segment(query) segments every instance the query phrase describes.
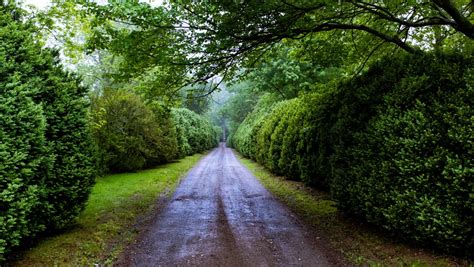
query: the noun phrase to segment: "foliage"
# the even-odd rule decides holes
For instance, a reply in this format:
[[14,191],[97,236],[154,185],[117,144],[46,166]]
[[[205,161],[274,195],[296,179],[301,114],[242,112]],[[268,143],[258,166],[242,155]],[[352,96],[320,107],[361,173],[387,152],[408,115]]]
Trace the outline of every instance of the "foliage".
[[137,170],[163,163],[175,158],[178,152],[176,135],[169,111],[159,105],[145,104],[141,97],[123,90],[105,90],[103,95],[94,97],[93,102],[92,113],[93,129],[95,138],[100,151],[102,164],[105,170],[114,172],[123,171],[130,171]]
[[227,141],[230,143],[234,134],[239,126],[246,117],[254,108],[258,101],[260,94],[254,92],[254,85],[251,81],[247,80],[232,85],[227,87],[225,92],[228,92],[228,97],[222,106],[219,107],[218,113],[222,120],[226,121],[228,132],[227,137]]
[[326,241],[333,244],[333,248],[343,253],[349,261],[355,265],[374,266],[469,266],[469,260],[456,258],[439,254],[429,250],[415,249],[411,245],[407,245],[400,242],[393,242],[390,237],[382,232],[375,231],[370,227],[363,227],[360,222],[348,216],[344,216],[342,211],[336,208],[336,204],[329,194],[311,187],[304,186],[299,182],[284,180],[284,177],[278,176],[272,173],[259,164],[249,159],[238,157],[241,163],[246,166],[261,183],[275,196],[289,207],[294,213],[299,215],[307,224],[315,227],[325,234]]
[[[472,22],[472,3],[468,0],[451,1],[445,0],[435,0],[428,3],[417,1],[362,1],[292,0],[290,1],[267,1],[263,3],[256,1],[239,2],[233,1],[224,1],[201,3],[189,3],[173,2],[172,7],[176,15],[177,25],[186,26],[182,31],[188,43],[187,50],[201,53],[199,57],[189,56],[185,63],[198,67],[197,76],[222,73],[226,74],[235,69],[239,62],[251,65],[276,44],[289,39],[298,40],[310,39],[318,43],[323,35],[331,34],[330,44],[341,42],[348,46],[356,45],[367,48],[369,58],[374,51],[383,46],[382,54],[391,54],[394,48],[400,48],[411,53],[442,43],[458,36],[462,36],[464,41],[468,41],[474,39],[474,26]],[[322,53],[327,53],[329,49],[325,48]]]
[[277,174],[282,174],[292,179],[302,180],[308,183],[316,184],[322,186],[327,186],[326,179],[315,174],[318,168],[314,146],[319,129],[314,123],[315,114],[313,111],[315,108],[314,103],[320,100],[320,94],[312,93],[314,94],[304,95],[299,98],[282,101],[275,103],[273,98],[268,95],[262,99],[253,112],[249,114],[239,127],[231,142],[243,155],[256,160],[264,165]]
[[[317,42],[312,42],[309,40],[303,40],[298,42],[294,42],[287,41],[282,44],[274,46],[262,59],[255,67],[249,70],[249,74],[247,78],[253,83],[253,92],[268,92],[277,94],[283,99],[290,99],[296,97],[300,94],[317,91],[318,85],[327,83],[334,80],[341,79],[343,70],[340,67],[345,64],[349,65],[348,53],[341,43],[329,45],[329,41],[321,40]],[[322,45],[325,48],[332,48],[320,51]]]
[[[224,1],[200,3],[183,3],[175,1],[159,6],[138,1],[110,1],[106,4],[99,4],[93,1],[59,1],[43,18],[57,17],[66,25],[78,21],[85,25],[86,46],[88,51],[106,50],[110,53],[121,58],[118,75],[125,79],[141,77],[151,78],[156,86],[144,86],[149,95],[160,94],[175,97],[177,91],[185,86],[208,82],[213,77],[228,79],[231,74],[239,73],[241,67],[252,69],[260,62],[266,62],[256,69],[263,89],[277,91],[285,89],[282,95],[286,98],[295,97],[300,91],[307,91],[317,82],[326,82],[341,75],[339,68],[343,65],[345,71],[358,74],[371,59],[398,52],[397,48],[412,53],[422,50],[441,50],[468,46],[474,36],[474,26],[472,22],[472,3],[468,0],[451,1],[445,0],[434,0],[428,3],[417,1],[387,1],[379,0],[370,2],[358,1],[295,0],[287,1],[246,2]],[[275,49],[288,44],[298,49]],[[218,87],[214,86],[207,88],[211,92]]]
[[85,266],[96,264],[111,265],[130,242],[132,242],[138,233],[136,221],[142,219],[144,214],[152,213],[161,197],[168,196],[175,189],[183,175],[197,163],[204,155],[196,154],[173,163],[169,163],[156,168],[130,173],[113,174],[98,178],[96,184],[93,188],[87,205],[77,220],[77,227],[72,231],[67,231],[44,240],[34,247],[25,251],[19,260],[11,263],[15,266]]
[[259,148],[255,145],[257,142],[257,135],[270,110],[272,110],[275,103],[275,95],[267,94],[262,96],[252,112],[247,115],[243,121],[239,126],[235,133],[229,141],[229,144],[237,149],[243,156],[255,159]]
[[364,76],[344,86],[335,96],[334,106],[339,106],[332,130],[335,150],[331,160],[334,175],[331,187],[332,193],[342,208],[381,226],[392,232],[402,233],[402,237],[468,256],[474,249],[473,237],[474,233],[473,170],[473,113],[472,109],[474,96],[472,57],[457,55],[422,55],[420,56],[385,60],[374,66]]
[[42,232],[64,227],[77,216],[84,206],[94,181],[95,171],[95,157],[91,139],[88,131],[87,114],[88,103],[85,98],[87,90],[79,85],[80,81],[75,77],[63,71],[56,52],[41,48],[41,44],[35,42],[35,26],[21,22],[18,10],[11,6],[0,5],[0,92],[0,250],[0,261],[15,247]]
[[240,125],[231,143],[245,156],[255,159],[276,173],[313,184],[329,186],[332,194],[342,209],[359,216],[407,239],[435,246],[444,250],[466,255],[473,249],[473,182],[472,178],[473,169],[472,130],[473,68],[471,56],[436,54],[418,54],[418,55],[386,58],[373,66],[364,74],[318,94],[305,95],[295,99],[265,105],[265,110],[260,102]]
[[[450,250],[472,248],[472,183],[468,179],[472,172],[472,53],[474,33],[472,1],[465,0],[399,1],[329,1],[325,0],[255,1],[227,1],[188,3],[174,1],[158,7],[138,1],[110,1],[106,4],[82,0],[57,2],[48,12],[33,15],[34,23],[48,27],[66,25],[60,36],[66,39],[66,50],[83,49],[95,54],[97,62],[78,67],[80,74],[96,75],[85,82],[96,87],[93,111],[93,127],[103,162],[114,170],[139,169],[210,148],[217,143],[219,130],[203,117],[187,109],[169,110],[163,107],[177,106],[177,97],[187,97],[181,105],[201,114],[207,113],[215,121],[231,129],[229,142],[244,155],[257,160],[275,172],[319,186],[329,187],[341,207],[393,232],[399,231],[409,238]],[[27,39],[33,44],[32,31],[25,35],[17,34],[17,28],[5,28],[6,52],[15,56],[15,60],[0,66],[8,79],[0,106],[5,119],[0,154],[13,148],[14,136],[21,136],[14,155],[3,165],[26,169],[19,172],[10,171],[4,173],[20,177],[1,188],[11,202],[24,218],[43,198],[51,197],[49,191],[31,182],[35,176],[48,177],[42,185],[64,174],[82,190],[90,186],[73,175],[88,177],[92,157],[82,157],[90,152],[87,132],[71,131],[64,117],[80,122],[74,125],[79,129],[84,125],[84,90],[73,77],[64,76],[53,57],[39,48],[41,43],[12,52],[11,42]],[[229,74],[248,74],[246,81],[236,85],[234,95],[219,115],[209,110],[209,98],[202,98],[217,88],[211,81],[229,81]],[[23,220],[13,232],[11,240],[0,242],[0,247],[16,240],[15,234],[28,235],[31,227],[40,232],[44,227],[40,218],[36,227]],[[427,51],[450,53],[453,49],[466,56],[421,54]],[[80,27],[80,38],[88,41],[84,44],[71,42]],[[63,170],[56,165],[64,160],[73,167]],[[74,94],[81,102],[70,101],[72,87],[78,88]],[[65,149],[62,143],[73,144],[77,141],[78,149]],[[126,91],[108,92],[102,88],[122,88]],[[60,201],[63,197],[59,191],[51,201]],[[46,205],[47,215],[53,214],[53,205]],[[55,66],[51,72],[45,71],[44,64]],[[389,56],[364,71],[384,55]],[[76,152],[70,159],[61,155]],[[83,164],[85,171],[81,174],[77,171]],[[1,8],[8,6],[5,1],[0,1]],[[80,111],[68,113],[72,106]],[[399,56],[407,51],[413,56]],[[34,126],[34,131],[20,130]],[[23,111],[16,115],[13,107]],[[341,78],[347,79],[336,86]],[[49,73],[40,77],[36,73]]]
[[218,145],[221,133],[219,128],[211,124],[207,119],[200,115],[199,115],[192,111],[184,108],[176,108],[171,111],[174,124],[175,123],[178,142],[178,153],[179,157],[182,157],[205,151]]
[[73,2],[77,6],[75,10],[81,10],[75,14],[90,20],[87,36],[86,50],[90,52],[98,50],[106,50],[113,55],[121,57],[118,76],[124,79],[140,77],[145,74],[156,86],[147,89],[147,94],[155,94],[154,89],[161,91],[166,88],[170,94],[182,86],[190,77],[185,74],[188,70],[183,64],[169,64],[172,63],[181,62],[184,55],[180,53],[185,45],[182,36],[175,31],[173,25],[176,21],[174,14],[162,6],[153,8],[148,4],[137,1],[111,2],[107,5],[101,5],[90,1],[65,1],[55,5],[60,9],[64,6],[68,7]]
[[182,106],[198,114],[202,115],[210,110],[211,104],[211,97],[208,92],[213,85],[214,84],[210,82],[205,84],[197,84],[193,86],[184,88],[181,90],[183,101]]
[[[302,73],[309,81],[300,81],[302,91],[311,86],[313,80],[324,80],[341,74],[332,68],[344,64],[352,65],[355,59],[362,67],[373,57],[378,58],[382,55],[392,54],[397,47],[413,54],[417,51],[457,46],[458,43],[468,42],[474,38],[474,27],[472,23],[472,3],[467,0],[456,1],[440,0],[433,1],[428,4],[415,1],[374,1],[370,3],[358,1],[328,1],[324,0],[310,1],[293,0],[289,1],[245,2],[226,1],[199,3],[184,3],[173,1],[166,5],[158,6],[137,1],[110,1],[105,5],[83,0],[58,2],[45,17],[56,16],[65,23],[79,21],[87,26],[86,45],[88,51],[105,50],[122,58],[119,70],[122,77],[127,78],[140,76],[145,72],[158,68],[161,75],[155,77],[160,86],[156,87],[174,92],[185,85],[204,83],[217,76],[227,79],[229,75],[240,71],[239,67],[252,68],[266,57],[272,57],[272,49],[284,43],[293,43],[301,48],[302,61],[294,65],[277,63],[288,61],[283,53],[276,59],[269,62],[264,73],[271,74],[267,71]],[[271,79],[263,79],[263,86],[280,89],[278,82],[299,89],[292,81],[296,76],[290,75],[276,75]],[[319,71],[321,65],[328,70]],[[358,68],[350,70],[358,73]],[[218,87],[210,87],[211,92]]]

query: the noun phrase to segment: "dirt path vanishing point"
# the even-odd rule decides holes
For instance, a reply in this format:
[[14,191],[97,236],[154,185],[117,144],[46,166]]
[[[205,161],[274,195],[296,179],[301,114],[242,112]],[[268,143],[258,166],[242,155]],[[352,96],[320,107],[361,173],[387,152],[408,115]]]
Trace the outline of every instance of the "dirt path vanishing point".
[[232,150],[221,144],[195,166],[182,181],[169,203],[164,206],[134,244],[128,248],[116,264],[122,266],[336,266],[343,265],[341,257],[325,248],[324,244],[310,231],[283,205],[276,200],[236,158]]

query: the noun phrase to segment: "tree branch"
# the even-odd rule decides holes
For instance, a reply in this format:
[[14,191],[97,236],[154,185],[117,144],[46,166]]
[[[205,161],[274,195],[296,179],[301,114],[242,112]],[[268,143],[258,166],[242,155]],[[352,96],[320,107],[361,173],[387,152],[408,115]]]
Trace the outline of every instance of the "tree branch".
[[459,10],[455,7],[451,0],[432,0],[433,3],[450,15],[455,22],[455,25],[452,25],[455,29],[463,33],[467,36],[472,39],[474,39],[474,24],[471,23],[468,18],[463,16]]

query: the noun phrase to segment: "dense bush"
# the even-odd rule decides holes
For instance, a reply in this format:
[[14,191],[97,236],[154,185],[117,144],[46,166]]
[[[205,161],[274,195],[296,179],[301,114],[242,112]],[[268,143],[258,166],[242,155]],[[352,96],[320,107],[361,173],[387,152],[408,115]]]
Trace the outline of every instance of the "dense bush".
[[275,104],[275,98],[268,94],[262,97],[257,104],[252,112],[248,114],[244,120],[240,125],[229,141],[229,145],[236,148],[243,156],[251,158],[255,160],[257,156],[258,151],[257,142],[257,135],[263,123]]
[[97,96],[93,98],[92,114],[93,128],[94,134],[100,153],[102,165],[106,171],[116,172],[125,171],[133,171],[160,164],[175,158],[178,152],[176,134],[170,112],[159,105],[145,104],[141,97],[123,90],[106,90],[101,96]]
[[13,18],[13,14],[18,14],[18,10],[0,5],[0,82],[0,261],[4,259],[5,255],[26,239],[30,239],[41,232],[63,227],[76,217],[83,208],[94,180],[95,172],[94,151],[88,130],[87,117],[88,102],[84,98],[87,90],[79,85],[79,80],[64,72],[60,66],[57,53],[44,49],[34,41],[34,27],[21,22],[21,18]]
[[331,190],[341,207],[406,238],[425,243],[465,255],[474,251],[474,184],[473,115],[473,59],[458,55],[419,55],[382,61],[374,66],[362,77],[342,86],[340,91],[334,95],[334,106],[345,107],[338,110],[332,132],[337,137],[331,161],[334,169]]
[[320,100],[319,94],[308,94],[295,99],[282,101],[277,103],[269,103],[267,99],[259,102],[255,109],[244,121],[239,127],[232,139],[231,144],[241,153],[246,156],[256,160],[264,165],[277,174],[281,174],[291,179],[300,180],[312,184],[322,186],[327,186],[326,180],[322,180],[314,174],[317,169],[316,162],[316,154],[313,148],[316,141],[315,138],[319,130],[314,122],[314,103]]
[[408,56],[387,58],[374,65],[365,73],[334,88],[328,88],[320,95],[308,95],[292,100],[281,102],[265,110],[258,105],[240,125],[231,142],[243,155],[253,158],[278,173],[316,185],[329,186],[332,194],[342,209],[359,216],[407,239],[436,246],[442,249],[466,255],[473,251],[474,199],[473,134],[473,60],[469,56],[420,54]]
[[178,153],[179,157],[184,157],[184,156],[205,151],[218,145],[221,133],[220,128],[214,126],[206,119],[202,116],[186,108],[179,108],[177,109],[172,109],[171,113],[176,130],[178,143]]

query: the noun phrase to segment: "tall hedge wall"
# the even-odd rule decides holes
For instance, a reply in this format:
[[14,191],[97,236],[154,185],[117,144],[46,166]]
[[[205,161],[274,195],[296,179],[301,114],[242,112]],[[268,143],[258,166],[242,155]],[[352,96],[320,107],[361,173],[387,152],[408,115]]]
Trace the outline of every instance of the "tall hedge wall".
[[339,91],[334,93],[334,107],[343,106],[337,110],[332,131],[336,137],[334,141],[334,152],[331,158],[333,172],[331,191],[341,207],[395,233],[401,233],[402,237],[465,255],[473,255],[474,247],[474,162],[474,112],[472,108],[474,103],[473,77],[474,63],[472,56],[464,55],[419,55],[383,61],[375,65],[362,77],[342,86]]
[[334,88],[327,88],[323,93],[303,96],[297,99],[284,101],[264,110],[260,105],[244,120],[230,142],[244,155],[255,159],[277,173],[312,184],[328,188],[341,208],[406,239],[438,247],[443,250],[470,256],[474,250],[474,194],[473,163],[474,153],[473,70],[473,57],[468,55],[419,54],[415,55],[387,58],[375,64],[365,73]]
[[217,146],[219,142],[221,131],[219,127],[214,126],[204,117],[186,108],[176,108],[171,111],[172,118],[176,129],[178,144],[178,156],[183,157],[187,155],[191,155],[195,153],[199,153]]
[[62,70],[57,53],[42,48],[34,39],[34,27],[23,23],[12,15],[19,12],[0,5],[0,82],[0,262],[4,259],[6,254],[26,240],[44,231],[63,227],[76,217],[83,208],[94,181],[95,171],[94,151],[88,128],[87,114],[88,104],[85,98],[87,90],[79,85],[80,81]]
[[247,157],[251,158],[255,160],[258,152],[258,148],[255,144],[257,143],[257,135],[263,123],[275,104],[274,98],[270,95],[267,94],[262,97],[257,104],[253,111],[247,115],[247,116],[237,129],[234,135],[230,136],[229,145],[236,148],[241,154]]

